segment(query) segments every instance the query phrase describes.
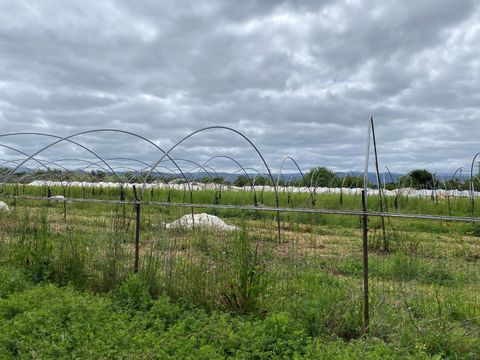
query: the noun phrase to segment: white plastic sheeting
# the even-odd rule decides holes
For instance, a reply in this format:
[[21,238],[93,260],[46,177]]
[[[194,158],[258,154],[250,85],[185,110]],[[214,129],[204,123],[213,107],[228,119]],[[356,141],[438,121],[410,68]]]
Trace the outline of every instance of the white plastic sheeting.
[[[154,183],[147,183],[145,188],[149,189],[154,188],[187,191],[191,188],[194,191],[219,189],[233,191],[252,191],[252,186],[240,187],[208,183],[190,183],[190,187],[187,183],[167,183],[158,182]],[[418,190],[411,188],[404,188],[395,190],[384,190],[385,196],[396,196],[397,194],[401,196],[420,197],[430,198],[431,197],[470,197],[470,191],[466,190],[445,190],[443,189],[429,190],[424,189]],[[291,187],[278,187],[278,192],[303,193],[308,193],[310,192],[318,194],[323,193],[361,195],[362,188],[334,188],[320,187],[314,188],[289,186]],[[37,186],[70,186],[104,188],[116,188],[120,187],[120,183],[110,182],[65,182],[43,181],[33,181],[28,185]],[[274,192],[275,188],[271,186],[254,186],[255,192]],[[123,184],[124,188],[131,188],[135,185],[137,188],[141,188],[143,184],[131,184]],[[378,189],[368,189],[368,195],[378,195]],[[480,193],[475,191],[474,196],[478,197]]]
[[193,216],[190,214],[185,215],[178,219],[170,223],[165,224],[165,228],[169,229],[176,228],[191,228],[195,227],[204,228],[213,228],[225,231],[232,231],[237,230],[237,226],[228,225],[221,219],[216,216],[204,213],[194,214]]

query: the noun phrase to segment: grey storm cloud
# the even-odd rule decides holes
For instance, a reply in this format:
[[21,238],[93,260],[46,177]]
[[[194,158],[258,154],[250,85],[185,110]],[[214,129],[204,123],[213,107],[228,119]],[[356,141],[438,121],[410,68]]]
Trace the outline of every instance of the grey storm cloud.
[[[340,170],[361,170],[363,163],[369,113],[374,116],[381,164],[396,172],[418,167],[444,171],[467,165],[475,153],[479,151],[480,109],[480,5],[474,0],[420,1],[224,1],[47,1],[35,2],[0,0],[0,118],[1,134],[17,131],[51,133],[63,136],[94,128],[117,128],[141,134],[166,150],[187,134],[202,127],[217,125],[233,127],[246,135],[257,145],[273,168],[278,167],[285,156],[293,156],[304,169],[318,165]],[[261,164],[253,149],[232,133],[213,130],[194,137],[174,151],[174,157],[203,161],[214,155],[232,155],[244,165],[261,169]],[[77,139],[105,157],[135,157],[151,162],[160,157],[160,152],[140,140],[121,134],[105,133],[81,136]],[[52,139],[32,136],[0,137],[0,142],[33,153]],[[91,155],[72,144],[62,143],[41,155],[49,158],[74,156],[91,159]],[[0,151],[1,158],[14,158],[20,155],[3,147]]]

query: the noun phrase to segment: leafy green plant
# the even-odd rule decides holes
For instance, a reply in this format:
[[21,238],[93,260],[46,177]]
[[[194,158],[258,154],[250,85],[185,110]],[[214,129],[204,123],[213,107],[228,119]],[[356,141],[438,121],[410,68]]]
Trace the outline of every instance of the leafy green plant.
[[5,298],[11,294],[16,292],[23,291],[31,287],[31,284],[28,280],[24,273],[20,270],[14,267],[8,266],[10,267],[0,267],[0,298]]
[[151,300],[148,288],[138,274],[135,274],[128,276],[118,289],[115,297],[120,305],[122,307],[128,310],[135,311],[141,310],[145,310],[150,304]]

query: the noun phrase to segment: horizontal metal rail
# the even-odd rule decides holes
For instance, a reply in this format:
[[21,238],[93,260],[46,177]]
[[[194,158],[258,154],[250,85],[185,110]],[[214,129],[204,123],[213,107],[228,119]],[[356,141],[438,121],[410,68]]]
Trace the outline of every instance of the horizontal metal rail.
[[398,213],[378,212],[373,211],[351,210],[312,209],[306,208],[273,207],[257,206],[230,205],[181,203],[167,202],[119,200],[92,199],[84,198],[58,198],[35,196],[22,196],[6,195],[0,194],[0,198],[9,199],[17,199],[43,201],[79,203],[114,204],[129,204],[133,205],[137,204],[153,206],[170,207],[200,208],[215,209],[234,209],[246,211],[263,211],[272,212],[295,213],[324,214],[350,216],[361,216],[365,215],[373,217],[383,217],[396,218],[425,220],[446,221],[475,223],[480,222],[480,218],[474,217],[449,216],[421,214]]

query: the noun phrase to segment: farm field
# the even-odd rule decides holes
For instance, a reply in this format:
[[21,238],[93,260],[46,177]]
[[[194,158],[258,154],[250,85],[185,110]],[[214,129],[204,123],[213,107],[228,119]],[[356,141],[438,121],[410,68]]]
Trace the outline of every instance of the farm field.
[[0,1],[0,346],[0,359],[50,360],[211,359],[326,359],[422,359],[480,360],[480,81],[480,1],[259,1],[36,1]]
[[[214,214],[238,230],[232,231],[198,227],[194,229],[164,228],[166,224],[192,212],[189,207],[141,205],[139,273],[133,276],[135,224],[133,204],[82,203],[45,200],[3,198],[11,210],[0,214],[1,318],[0,353],[2,357],[39,358],[85,357],[114,358],[223,358],[359,358],[456,358],[475,359],[480,357],[480,306],[479,291],[480,227],[472,223],[386,218],[386,241],[383,237],[380,218],[369,218],[370,324],[367,333],[363,326],[362,260],[362,230],[359,216],[326,215],[302,213],[280,213],[281,236],[278,240],[276,212],[248,210],[195,208],[193,212]],[[471,216],[470,199],[390,198],[387,205],[391,212]],[[198,191],[193,194],[193,203],[245,205],[276,206],[274,193],[230,192]],[[356,210],[361,208],[360,195],[316,194],[314,208]],[[69,198],[119,199],[119,189],[58,188],[49,189],[54,196],[64,194]],[[191,201],[188,192],[160,189],[145,192],[144,201],[179,203]],[[279,194],[279,205],[287,207],[313,207],[309,194]],[[18,195],[45,196],[45,187],[26,187],[16,190]],[[368,209],[378,210],[379,198],[369,197]],[[134,199],[131,190],[126,190],[125,199]],[[11,186],[4,194],[14,194]]]

